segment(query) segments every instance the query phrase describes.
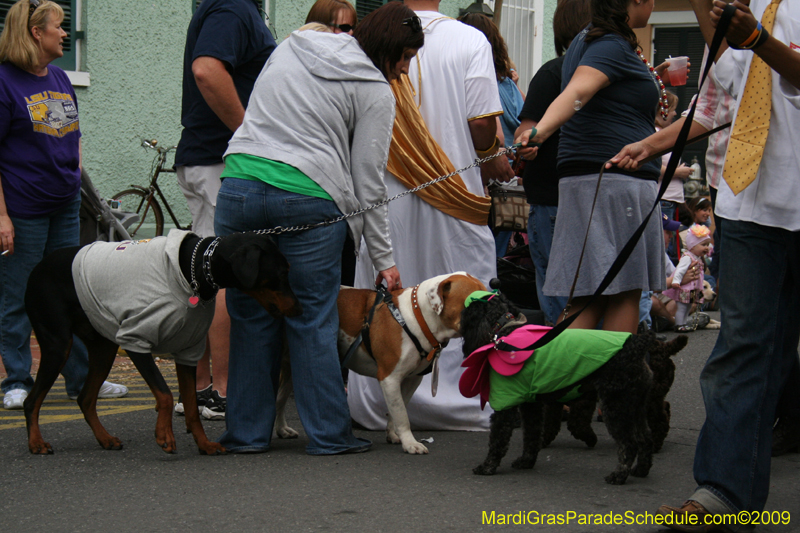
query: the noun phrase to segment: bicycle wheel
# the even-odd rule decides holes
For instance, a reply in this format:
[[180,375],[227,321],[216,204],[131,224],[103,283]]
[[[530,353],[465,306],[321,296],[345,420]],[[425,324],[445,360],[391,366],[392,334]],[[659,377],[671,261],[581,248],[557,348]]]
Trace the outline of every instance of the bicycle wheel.
[[139,220],[130,225],[127,230],[132,239],[141,240],[163,235],[163,220],[163,212],[155,197],[151,196],[148,201],[148,193],[137,189],[127,189],[113,196],[113,199],[120,201],[120,210],[139,214]]

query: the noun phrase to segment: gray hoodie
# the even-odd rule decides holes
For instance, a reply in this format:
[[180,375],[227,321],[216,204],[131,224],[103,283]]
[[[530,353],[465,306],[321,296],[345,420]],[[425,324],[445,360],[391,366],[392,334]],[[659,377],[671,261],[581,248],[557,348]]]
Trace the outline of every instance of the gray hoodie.
[[72,266],[74,284],[81,306],[93,327],[104,337],[115,342],[126,350],[143,353],[172,353],[178,363],[195,366],[204,353],[207,333],[214,315],[215,301],[202,302],[194,308],[188,300],[195,294],[180,270],[179,253],[182,241],[192,233],[173,229],[168,236],[141,241],[95,242],[82,248],[75,257]]
[[[283,162],[298,169],[322,187],[344,214],[386,199],[384,178],[395,113],[395,102],[388,82],[350,35],[297,30],[276,48],[256,81],[242,125],[234,134],[226,154],[243,153]],[[357,248],[363,232],[373,264],[378,271],[394,266],[387,216],[387,207],[383,206],[347,220]]]

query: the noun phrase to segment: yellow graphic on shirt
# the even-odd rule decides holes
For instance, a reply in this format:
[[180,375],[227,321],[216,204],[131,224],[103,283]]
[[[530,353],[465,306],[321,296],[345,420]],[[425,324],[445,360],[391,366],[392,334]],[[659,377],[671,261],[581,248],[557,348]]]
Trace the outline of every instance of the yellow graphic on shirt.
[[71,95],[54,91],[44,91],[25,98],[34,131],[57,137],[63,137],[69,133],[79,130],[79,124],[77,108]]

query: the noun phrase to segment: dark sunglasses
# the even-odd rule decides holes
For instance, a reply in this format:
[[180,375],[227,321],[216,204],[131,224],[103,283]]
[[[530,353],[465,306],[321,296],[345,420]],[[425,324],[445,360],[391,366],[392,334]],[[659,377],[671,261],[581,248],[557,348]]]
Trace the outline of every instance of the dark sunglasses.
[[422,27],[420,18],[415,15],[411,17],[406,19],[401,23],[404,25],[408,25],[412,31],[412,33],[417,33],[422,31]]
[[30,20],[32,15],[36,9],[40,6],[40,0],[29,0],[29,9],[28,24],[30,24]]
[[354,30],[355,26],[354,25],[346,24],[332,24],[331,27],[336,28],[343,32],[343,33],[347,33]]

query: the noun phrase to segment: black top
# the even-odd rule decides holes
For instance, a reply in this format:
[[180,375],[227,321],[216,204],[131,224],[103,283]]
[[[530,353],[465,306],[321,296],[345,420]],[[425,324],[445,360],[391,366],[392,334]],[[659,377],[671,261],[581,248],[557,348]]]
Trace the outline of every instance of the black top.
[[[558,172],[561,177],[589,174],[598,174],[602,165],[627,145],[641,140],[653,134],[654,128],[655,110],[659,100],[659,91],[656,87],[654,77],[629,43],[617,34],[609,33],[587,44],[585,40],[588,27],[575,37],[566,53],[562,73],[562,88],[567,86],[579,66],[589,66],[607,76],[610,85],[601,89],[561,127]],[[652,161],[641,166],[637,171],[630,173],[634,177],[656,181],[660,175],[660,161]],[[615,167],[612,172],[625,174]]]
[[276,45],[258,10],[258,4],[253,0],[204,0],[196,10],[188,29],[184,56],[182,109],[181,122],[184,127],[176,154],[176,165],[210,165],[220,163],[233,133],[217,116],[208,105],[201,94],[192,73],[192,63],[197,57],[208,56],[222,61],[231,75],[241,102],[246,107],[255,82],[263,67]]
[[[554,133],[543,143],[535,159],[527,162],[524,170],[523,183],[527,199],[530,204],[554,206],[558,206],[558,186],[557,163],[558,149],[560,134],[560,130]],[[550,104],[557,98],[561,91],[561,73],[564,56],[546,62],[538,71],[530,83],[524,105],[519,116],[519,120],[528,119],[538,122],[541,120]]]

